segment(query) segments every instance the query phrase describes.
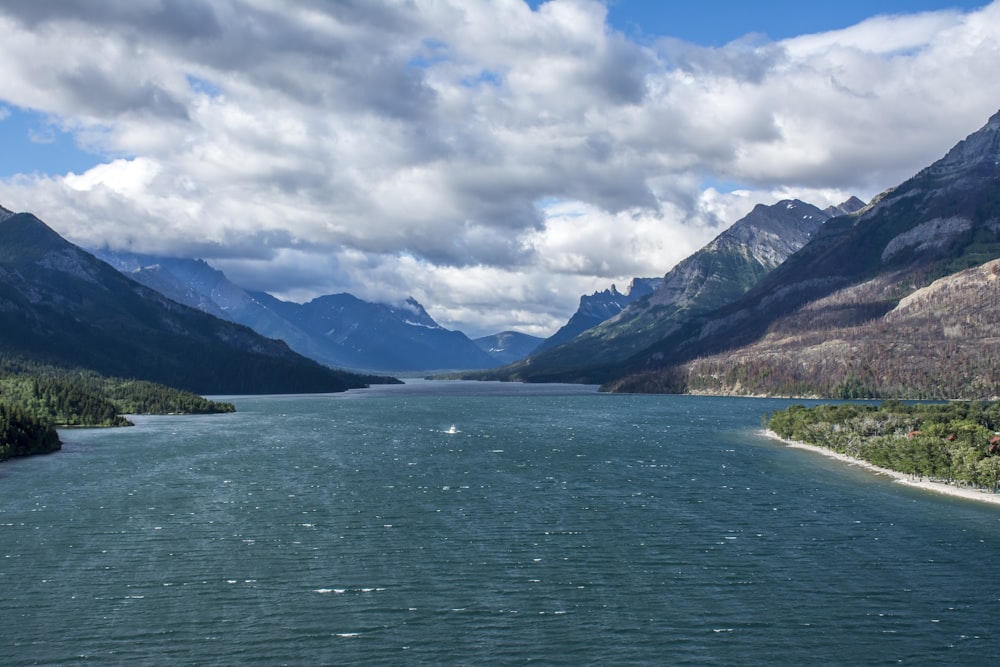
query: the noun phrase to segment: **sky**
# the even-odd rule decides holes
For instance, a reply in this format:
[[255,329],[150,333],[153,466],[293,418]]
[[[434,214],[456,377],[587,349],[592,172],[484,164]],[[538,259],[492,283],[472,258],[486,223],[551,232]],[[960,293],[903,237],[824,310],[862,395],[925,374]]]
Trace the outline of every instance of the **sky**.
[[825,208],[855,195],[867,200],[936,160],[1000,109],[1000,2],[910,0],[645,2],[637,0],[344,0],[285,2],[277,0],[4,0],[0,13],[0,206],[34,213],[79,246],[205,259],[239,285],[297,302],[340,291],[391,304],[414,296],[441,325],[476,337],[509,329],[546,337],[568,320],[583,294],[662,274],[758,205],[795,197]]

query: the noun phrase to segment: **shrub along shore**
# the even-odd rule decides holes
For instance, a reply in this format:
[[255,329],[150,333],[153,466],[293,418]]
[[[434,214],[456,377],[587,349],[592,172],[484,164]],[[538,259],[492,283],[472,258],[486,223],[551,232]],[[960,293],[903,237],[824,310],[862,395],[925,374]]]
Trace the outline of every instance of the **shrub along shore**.
[[1000,495],[990,490],[946,483],[895,471],[875,465],[863,460],[845,455],[826,448],[782,438],[773,431],[765,429],[764,434],[791,447],[807,450],[851,465],[855,465],[879,474],[883,474],[892,478],[898,483],[937,493],[983,502],[1000,505]]
[[944,404],[905,404],[898,401],[885,401],[882,405],[852,404],[821,405],[809,408],[799,405],[765,416],[766,434],[788,444],[813,449],[821,453],[892,476],[902,483],[939,492],[990,502],[1000,502],[1000,402],[955,402]]

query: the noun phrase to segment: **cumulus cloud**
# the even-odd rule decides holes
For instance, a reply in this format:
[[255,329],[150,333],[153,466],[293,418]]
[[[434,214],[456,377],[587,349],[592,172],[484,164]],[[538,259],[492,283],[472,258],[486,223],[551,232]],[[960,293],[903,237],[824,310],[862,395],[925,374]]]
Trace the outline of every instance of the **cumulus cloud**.
[[876,17],[842,30],[774,42],[752,35],[722,47],[706,48],[668,38],[638,44],[608,25],[606,6],[593,0],[550,0],[534,10],[521,0],[281,3],[276,0],[106,0],[98,3],[10,1],[0,5],[0,110],[13,106],[42,114],[106,160],[84,173],[19,175],[0,182],[0,204],[38,213],[63,235],[81,244],[205,258],[245,286],[300,300],[338,291],[395,303],[412,294],[443,324],[479,335],[506,328],[549,334],[572,313],[581,294],[638,276],[660,275],[758,204],[794,195],[823,207],[856,194],[865,199],[913,174],[983,123],[1000,105],[1000,2],[969,13],[950,11]]

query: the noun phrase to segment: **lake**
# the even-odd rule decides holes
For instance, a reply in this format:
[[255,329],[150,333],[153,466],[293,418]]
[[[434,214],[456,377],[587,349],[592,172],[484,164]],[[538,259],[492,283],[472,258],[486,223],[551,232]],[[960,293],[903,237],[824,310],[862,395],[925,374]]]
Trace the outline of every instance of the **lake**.
[[415,381],[336,395],[231,397],[239,412],[224,415],[137,417],[134,429],[62,431],[63,452],[0,464],[0,662],[4,665],[420,665],[609,665],[996,664],[1000,658],[1000,591],[992,561],[1000,554],[1000,508],[903,487],[881,476],[769,440],[760,434],[761,416],[793,401],[676,396],[609,396],[582,386]]

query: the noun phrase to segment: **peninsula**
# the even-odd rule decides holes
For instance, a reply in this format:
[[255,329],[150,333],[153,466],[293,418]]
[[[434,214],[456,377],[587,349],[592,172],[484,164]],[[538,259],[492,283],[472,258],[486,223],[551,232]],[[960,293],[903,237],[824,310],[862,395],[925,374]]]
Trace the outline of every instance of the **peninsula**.
[[765,417],[765,435],[791,446],[812,451],[894,478],[897,482],[922,489],[978,501],[1000,504],[1000,402],[955,402],[943,404],[907,404],[897,401],[886,401],[880,406],[852,403],[807,407],[795,405]]

